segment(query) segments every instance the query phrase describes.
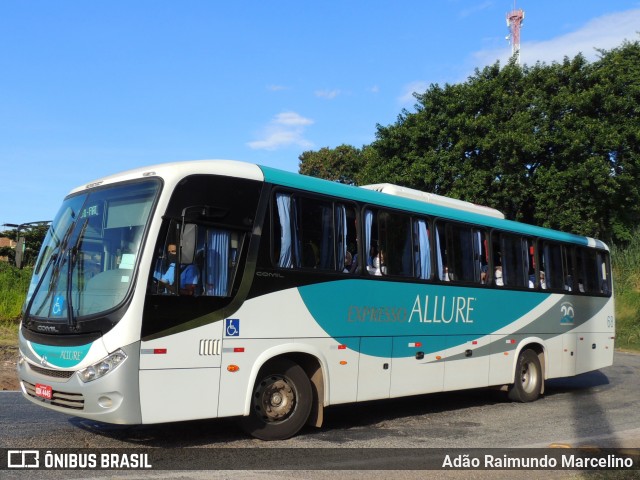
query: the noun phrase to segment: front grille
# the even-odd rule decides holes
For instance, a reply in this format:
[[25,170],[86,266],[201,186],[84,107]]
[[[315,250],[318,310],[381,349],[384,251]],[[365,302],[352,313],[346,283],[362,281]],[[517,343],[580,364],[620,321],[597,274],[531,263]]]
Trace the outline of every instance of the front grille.
[[59,379],[63,379],[68,380],[76,371],[64,371],[48,369],[35,365],[29,363],[29,368],[33,371],[41,375],[53,378]]
[[52,399],[50,400],[45,399],[36,395],[35,390],[36,390],[35,385],[24,381],[22,383],[27,394],[31,397],[44,403],[74,410],[84,410],[84,398],[82,394],[64,392],[57,390],[52,390]]

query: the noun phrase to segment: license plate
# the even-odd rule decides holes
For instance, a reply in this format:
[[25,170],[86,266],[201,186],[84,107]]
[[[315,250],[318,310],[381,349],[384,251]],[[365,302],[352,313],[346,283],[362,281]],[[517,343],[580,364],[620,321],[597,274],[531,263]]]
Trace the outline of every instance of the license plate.
[[35,388],[35,392],[36,396],[50,400],[52,399],[52,387],[47,385],[41,384],[36,384]]

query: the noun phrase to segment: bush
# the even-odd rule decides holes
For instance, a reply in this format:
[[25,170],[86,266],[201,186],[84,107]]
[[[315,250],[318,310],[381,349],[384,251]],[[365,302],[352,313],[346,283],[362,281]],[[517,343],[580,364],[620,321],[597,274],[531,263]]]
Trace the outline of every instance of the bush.
[[636,231],[630,243],[622,247],[613,246],[611,250],[614,287],[616,306],[616,347],[621,348],[629,348],[640,351],[640,231]]
[[9,264],[4,262],[0,262],[0,322],[5,324],[17,321],[21,313],[21,309],[25,299],[33,269],[28,269],[20,270]]

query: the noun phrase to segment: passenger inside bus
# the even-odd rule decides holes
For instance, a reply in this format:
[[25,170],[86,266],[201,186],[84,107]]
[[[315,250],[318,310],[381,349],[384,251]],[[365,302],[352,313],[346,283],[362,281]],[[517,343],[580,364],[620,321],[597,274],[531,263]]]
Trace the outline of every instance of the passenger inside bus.
[[[187,295],[191,296],[196,294],[196,288],[199,283],[200,273],[198,267],[194,264],[180,264],[180,287],[179,291],[180,295]],[[175,268],[177,257],[177,246],[174,244],[167,244],[167,256],[170,264],[164,274],[157,270],[153,275],[165,289],[172,293],[176,293],[174,285],[175,279]]]
[[353,262],[353,258],[351,253],[347,250],[345,254],[344,265],[343,273],[351,273],[352,266]]

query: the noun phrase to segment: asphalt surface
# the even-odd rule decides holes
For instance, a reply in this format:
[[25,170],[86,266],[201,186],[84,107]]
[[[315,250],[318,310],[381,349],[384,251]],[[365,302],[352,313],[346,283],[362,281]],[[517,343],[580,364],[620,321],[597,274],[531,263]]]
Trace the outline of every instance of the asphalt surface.
[[[477,449],[552,448],[574,447],[640,449],[640,355],[617,353],[612,367],[570,378],[547,381],[545,396],[532,404],[508,403],[503,392],[485,389],[419,396],[328,408],[325,412],[325,424],[321,429],[307,428],[294,438],[280,442],[265,442],[247,437],[232,418],[145,426],[114,426],[48,411],[30,403],[17,392],[0,392],[0,448],[41,449],[59,448],[104,450],[110,448],[144,451],[148,449],[162,449],[162,465],[181,465],[187,455],[194,455],[194,465],[204,457],[230,469],[224,470],[170,472],[166,471],[121,473],[129,478],[272,478],[284,476],[291,478],[324,478],[328,471],[337,469],[343,478],[383,478],[426,478],[423,472],[410,471],[412,464],[420,466],[419,457],[445,452],[475,454]],[[438,471],[429,478],[516,478],[523,472],[511,471]],[[46,478],[114,478],[113,471],[69,471],[43,472]],[[528,478],[568,477],[569,472],[529,472]],[[9,478],[20,478],[25,472],[6,472]],[[354,463],[354,457],[362,455],[361,463]],[[291,468],[293,463],[296,469],[283,472],[279,468]]]

